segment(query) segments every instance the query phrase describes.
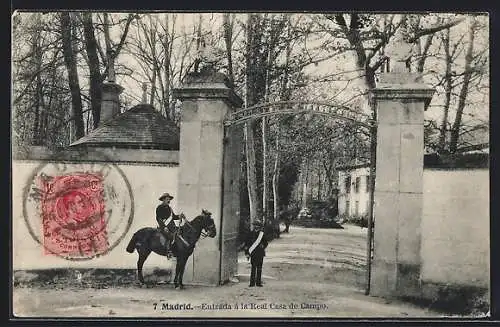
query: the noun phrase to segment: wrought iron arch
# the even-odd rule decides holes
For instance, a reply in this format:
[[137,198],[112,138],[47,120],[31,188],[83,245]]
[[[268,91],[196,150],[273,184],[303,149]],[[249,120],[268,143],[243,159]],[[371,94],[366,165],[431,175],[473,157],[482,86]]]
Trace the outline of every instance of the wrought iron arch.
[[232,112],[225,119],[224,126],[232,126],[244,123],[249,120],[252,119],[275,115],[283,115],[309,113],[350,121],[362,127],[366,127],[368,134],[375,124],[370,115],[365,113],[354,110],[348,106],[336,105],[331,103],[318,101],[278,101],[260,104]]

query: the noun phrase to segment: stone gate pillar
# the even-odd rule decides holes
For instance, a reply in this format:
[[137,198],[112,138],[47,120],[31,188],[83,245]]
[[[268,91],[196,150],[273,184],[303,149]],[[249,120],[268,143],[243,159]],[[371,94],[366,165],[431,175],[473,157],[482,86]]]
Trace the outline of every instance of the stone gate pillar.
[[420,292],[420,269],[421,265],[420,252],[421,237],[420,232],[423,200],[422,195],[423,189],[424,113],[435,91],[419,81],[416,74],[404,72],[382,74],[381,81],[373,93],[376,102],[377,118],[376,183],[374,192],[374,215],[375,219],[374,236],[374,255],[370,285],[371,295],[378,296],[418,296]]
[[208,237],[199,241],[193,254],[187,264],[183,282],[193,284],[216,285],[220,282],[221,234],[221,226],[223,210],[224,152],[224,119],[227,113],[240,106],[242,102],[230,87],[226,75],[206,69],[199,73],[190,73],[182,87],[174,90],[174,96],[182,101],[180,133],[179,165],[177,197],[177,212],[184,212],[189,220],[200,214],[202,209],[206,209],[212,212],[217,229],[217,237],[212,239]]

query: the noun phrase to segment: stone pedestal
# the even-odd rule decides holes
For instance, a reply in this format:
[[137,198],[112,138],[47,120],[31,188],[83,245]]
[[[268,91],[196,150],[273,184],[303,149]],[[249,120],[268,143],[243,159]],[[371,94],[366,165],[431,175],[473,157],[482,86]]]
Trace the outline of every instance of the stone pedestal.
[[376,183],[374,192],[374,215],[375,219],[374,240],[374,255],[370,285],[371,295],[378,296],[418,296],[420,292],[420,268],[421,264],[420,253],[420,227],[422,216],[422,193],[424,144],[423,133],[424,112],[432,97],[434,90],[421,83],[418,75],[409,73],[389,73],[381,76],[381,83],[372,91],[376,102],[377,118]]
[[209,285],[216,285],[220,283],[221,269],[221,230],[223,210],[223,190],[225,145],[224,147],[225,131],[223,120],[228,113],[241,105],[242,101],[228,85],[227,78],[222,74],[207,70],[201,73],[193,73],[187,76],[185,84],[180,88],[174,90],[174,96],[182,101],[182,107],[180,131],[179,170],[178,180],[177,211],[185,213],[186,217],[190,220],[201,213],[202,209],[208,210],[212,213],[217,229],[217,238],[205,238],[199,241],[193,254],[187,264],[184,279],[185,283]]

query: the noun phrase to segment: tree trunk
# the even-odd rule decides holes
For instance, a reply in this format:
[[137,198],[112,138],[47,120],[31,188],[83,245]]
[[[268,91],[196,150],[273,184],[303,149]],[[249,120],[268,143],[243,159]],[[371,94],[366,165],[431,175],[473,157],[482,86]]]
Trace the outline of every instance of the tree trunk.
[[[422,73],[423,73],[424,69],[425,62],[427,58],[427,54],[430,47],[432,43],[432,41],[434,34],[430,34],[425,39],[423,48],[419,46],[419,58],[417,64],[417,72]],[[417,41],[419,45],[420,45],[420,41]]]
[[321,188],[322,184],[321,175],[321,168],[318,162],[317,161],[316,166],[318,178],[318,185],[317,196],[317,200],[321,200]]
[[440,127],[439,131],[438,148],[438,152],[442,152],[445,150],[448,122],[448,117],[450,104],[451,100],[452,84],[451,67],[452,61],[452,57],[450,51],[450,31],[451,30],[447,29],[443,39],[443,43],[445,54],[446,67],[445,72],[445,101],[443,109],[443,116]]
[[199,14],[199,19],[197,27],[196,38],[197,42],[196,43],[196,56],[194,64],[194,69],[193,67],[194,72],[198,72],[200,67],[199,68],[201,61],[201,56],[200,56],[202,44],[202,16],[203,15]]
[[233,70],[232,51],[232,41],[233,27],[233,23],[231,20],[231,14],[229,13],[224,13],[223,16],[224,37],[226,48],[227,57],[228,63],[228,76],[230,83],[231,86],[235,85],[234,84],[234,74]]
[[[267,176],[268,178],[267,165],[267,118],[263,116],[261,122],[262,126],[262,176],[263,180],[262,189],[262,211],[264,216],[267,219],[268,210],[267,205],[268,183]],[[269,92],[270,85],[269,72],[271,64],[271,53],[272,49],[268,48],[267,58],[265,86],[264,102],[268,102]]]
[[[34,31],[32,48],[36,65],[35,67],[36,79],[36,86],[34,102],[34,115],[33,132],[32,132],[34,145],[41,145],[40,131],[41,119],[40,109],[41,103],[41,97],[43,97],[42,90],[41,70],[42,64],[42,53],[40,47],[40,33],[39,29]],[[40,14],[36,12],[35,17],[38,26],[40,26]]]
[[305,192],[304,190],[303,201],[303,206],[306,207],[307,207],[309,198],[308,193],[309,195],[309,158],[306,157],[304,167],[305,165],[304,179],[304,183],[303,181]]
[[[154,101],[156,93],[156,85],[157,71],[155,67],[153,67],[152,70],[151,84],[150,95],[149,104],[152,106],[154,106]],[[152,65],[155,66],[157,65]]]
[[73,51],[72,43],[71,20],[69,12],[61,12],[60,14],[62,39],[64,60],[68,75],[69,86],[71,94],[72,102],[73,119],[75,123],[75,136],[77,139],[83,137],[85,133],[84,121],[83,120],[81,93],[79,84],[76,57]]
[[[281,128],[280,119],[278,118],[276,125],[276,133],[275,148],[276,154],[274,162],[274,166],[272,178],[273,198],[273,217],[275,221],[279,221],[280,209],[279,185],[280,175],[280,162],[281,158],[280,153],[280,146]],[[286,101],[290,99],[290,91],[288,88],[288,77],[289,63],[291,54],[290,33],[291,35],[290,26],[290,17],[288,14],[287,18],[286,23],[288,42],[286,48],[285,58],[284,77],[282,81],[281,88],[279,96],[281,101]]]
[[[250,209],[250,224],[261,216],[258,193],[257,189],[258,185],[257,180],[256,154],[255,145],[255,136],[254,132],[255,128],[255,120],[251,120],[245,124],[245,140],[247,168],[247,184]],[[255,51],[254,36],[255,20],[259,18],[253,14],[249,14],[246,28],[247,32],[246,38],[247,40],[247,51],[245,79],[246,83],[245,88],[245,107],[249,107],[255,103],[257,97],[256,82],[256,75],[254,71]]]
[[156,45],[157,35],[156,26],[154,26],[150,20],[149,29],[150,35],[149,39],[150,41],[151,55],[153,60],[153,64],[151,68],[152,70],[151,84],[150,95],[150,99],[149,104],[154,107],[154,103],[156,95],[156,89],[157,75],[161,79],[161,74],[158,74],[159,68],[159,60],[156,54]]
[[327,190],[327,195],[329,199],[333,198],[334,192],[333,193],[334,177],[335,179],[334,174],[335,170],[332,168],[334,167],[333,163],[335,159],[330,158],[329,160],[323,160],[323,168],[325,172],[325,179]]
[[267,218],[267,210],[268,212],[267,203],[268,186],[267,158],[267,139],[266,141],[267,133],[267,121],[266,117],[262,117],[261,123],[262,135],[262,213],[266,220]]
[[247,169],[247,182],[250,210],[250,224],[261,216],[259,209],[258,200],[257,185],[256,162],[255,147],[254,132],[254,121],[251,121],[245,124],[245,138]]
[[280,210],[279,205],[280,200],[279,195],[279,184],[280,158],[280,154],[279,147],[280,125],[279,120],[276,125],[277,134],[275,142],[275,149],[276,153],[274,163],[273,175],[272,179],[273,197],[273,215],[274,221],[279,221],[279,214]]
[[166,30],[165,36],[164,45],[163,43],[165,55],[164,64],[165,69],[164,74],[165,85],[164,86],[163,99],[164,113],[167,118],[172,119],[170,112],[170,72],[171,50],[171,45],[172,43],[169,38],[169,18],[168,14],[165,14],[165,32]]
[[472,76],[472,72],[471,65],[473,59],[473,55],[475,31],[475,21],[472,16],[471,20],[468,33],[468,37],[469,37],[467,50],[465,58],[465,68],[462,87],[460,91],[458,104],[455,119],[451,129],[450,150],[451,153],[455,153],[458,147],[459,135],[466,100],[469,88],[469,83]]
[[88,59],[89,73],[89,90],[91,102],[91,109],[93,121],[93,128],[97,128],[99,124],[100,120],[101,107],[102,97],[100,64],[98,55],[97,44],[94,31],[92,16],[92,12],[82,12],[82,19],[84,33],[85,46]]

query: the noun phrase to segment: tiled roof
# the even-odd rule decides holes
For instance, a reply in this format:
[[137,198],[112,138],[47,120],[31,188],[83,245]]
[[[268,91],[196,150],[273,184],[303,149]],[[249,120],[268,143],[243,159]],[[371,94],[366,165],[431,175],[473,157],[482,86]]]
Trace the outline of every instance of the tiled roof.
[[69,146],[94,146],[136,148],[150,148],[168,150],[179,150],[179,129],[173,121],[167,119],[163,116],[150,105],[144,104],[140,104],[128,110],[105,122],[87,135],[74,142]]

